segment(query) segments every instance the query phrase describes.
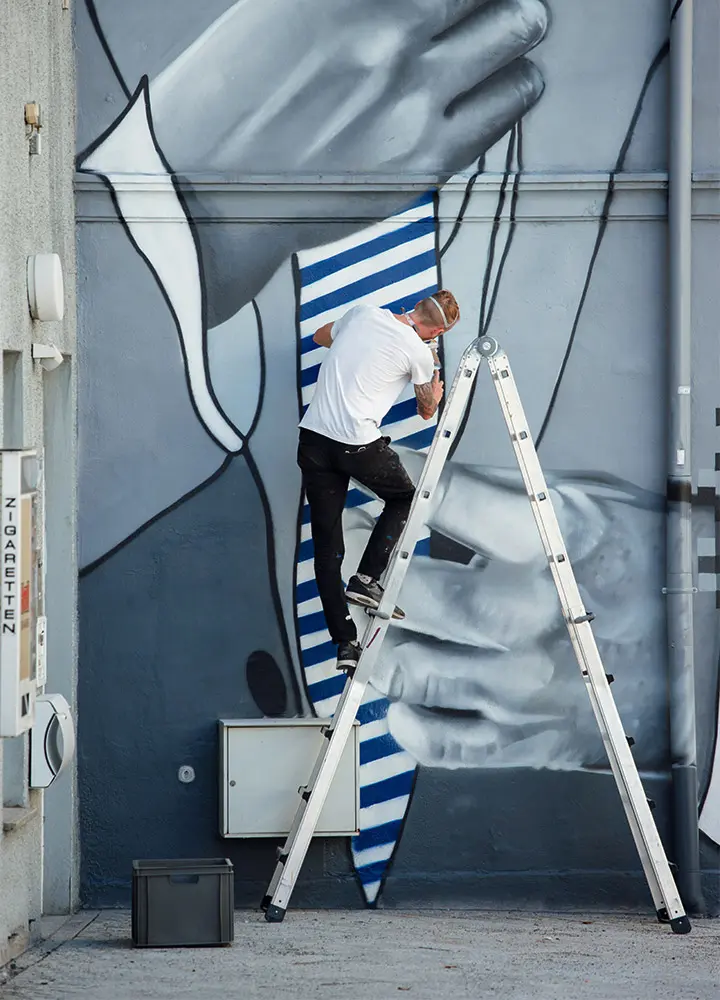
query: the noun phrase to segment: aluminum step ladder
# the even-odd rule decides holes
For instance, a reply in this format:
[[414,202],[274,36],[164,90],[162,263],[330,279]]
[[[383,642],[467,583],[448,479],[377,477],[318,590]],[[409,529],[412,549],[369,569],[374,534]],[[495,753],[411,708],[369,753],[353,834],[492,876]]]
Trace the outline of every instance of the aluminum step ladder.
[[685,934],[691,930],[631,752],[632,739],[626,736],[609,686],[613,678],[605,672],[590,624],[594,616],[584,607],[506,354],[492,337],[480,337],[469,346],[462,357],[417,486],[413,506],[384,577],[384,595],[378,610],[367,612],[370,618],[361,641],[362,651],[356,667],[349,676],[332,721],[323,731],[326,739],[307,786],[299,788],[300,803],[284,846],[278,850],[277,865],[262,904],[268,922],[282,921],[362,699],[380,653],[387,629],[417,542],[428,519],[433,496],[452,445],[460,429],[477,374],[483,360],[487,362],[560,601],[562,612],[650,889],[659,921],[670,925],[675,933]]

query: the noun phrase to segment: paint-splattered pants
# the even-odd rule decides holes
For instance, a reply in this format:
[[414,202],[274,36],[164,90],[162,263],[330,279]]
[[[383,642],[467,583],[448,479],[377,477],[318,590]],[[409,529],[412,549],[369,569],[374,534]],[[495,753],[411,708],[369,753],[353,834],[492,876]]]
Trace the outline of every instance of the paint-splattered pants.
[[346,602],[341,572],[345,549],[342,525],[342,516],[350,480],[353,479],[376,494],[386,504],[373,530],[357,570],[377,580],[383,573],[407,519],[414,494],[414,486],[395,451],[389,447],[389,439],[382,437],[367,445],[353,447],[301,428],[298,450],[298,463],[303,474],[303,484],[310,508],[316,582],[331,639],[336,643],[357,639],[357,633]]

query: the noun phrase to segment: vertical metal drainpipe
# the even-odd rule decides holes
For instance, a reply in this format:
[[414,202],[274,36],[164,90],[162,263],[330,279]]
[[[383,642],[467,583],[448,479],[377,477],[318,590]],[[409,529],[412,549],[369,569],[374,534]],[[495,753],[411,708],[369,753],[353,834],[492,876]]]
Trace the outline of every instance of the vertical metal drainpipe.
[[693,0],[686,0],[679,6],[671,0],[670,59],[669,119],[669,262],[668,387],[669,391],[667,541],[667,583],[666,587],[674,848],[678,887],[688,912],[704,912],[699,860],[698,796],[694,669],[691,427],[691,268],[692,198]]

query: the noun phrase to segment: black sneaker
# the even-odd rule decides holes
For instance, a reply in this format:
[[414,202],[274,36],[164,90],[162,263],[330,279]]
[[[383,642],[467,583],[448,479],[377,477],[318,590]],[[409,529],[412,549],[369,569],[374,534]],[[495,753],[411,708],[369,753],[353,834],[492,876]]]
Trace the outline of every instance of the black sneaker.
[[[373,580],[368,584],[363,583],[356,574],[350,580],[346,589],[346,599],[351,603],[373,610],[378,608],[384,592],[382,587],[377,581]],[[405,612],[400,608],[396,606],[392,615],[393,619],[400,620],[405,619]]]
[[360,657],[361,651],[361,647],[357,641],[339,643],[338,649],[336,669],[347,671],[352,670],[356,667]]

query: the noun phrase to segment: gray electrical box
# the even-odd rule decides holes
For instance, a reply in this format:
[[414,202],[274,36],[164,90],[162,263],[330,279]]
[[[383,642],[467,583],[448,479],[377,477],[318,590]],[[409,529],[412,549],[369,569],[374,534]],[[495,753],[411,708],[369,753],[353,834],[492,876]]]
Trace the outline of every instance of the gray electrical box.
[[[289,832],[299,801],[298,788],[307,784],[325,739],[321,731],[331,720],[304,719],[219,720],[220,761],[220,832],[223,837],[285,837]],[[346,836],[358,833],[359,824],[359,724],[355,723],[343,753],[315,832],[318,836]]]

